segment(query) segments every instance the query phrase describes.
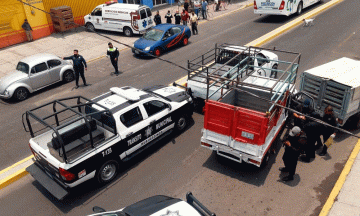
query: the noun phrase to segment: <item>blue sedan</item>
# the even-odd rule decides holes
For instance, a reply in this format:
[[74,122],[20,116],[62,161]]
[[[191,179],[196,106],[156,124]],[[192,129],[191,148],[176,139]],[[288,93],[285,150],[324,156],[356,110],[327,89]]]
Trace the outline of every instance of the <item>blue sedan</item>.
[[[149,53],[154,55],[159,56],[166,50],[175,46],[179,44],[184,45],[184,46],[188,44],[188,39],[190,38],[191,34],[189,27],[183,25],[165,24],[161,24],[149,29],[143,36],[134,43],[134,47],[146,53]],[[142,54],[137,50],[132,48],[132,52],[136,54]]]

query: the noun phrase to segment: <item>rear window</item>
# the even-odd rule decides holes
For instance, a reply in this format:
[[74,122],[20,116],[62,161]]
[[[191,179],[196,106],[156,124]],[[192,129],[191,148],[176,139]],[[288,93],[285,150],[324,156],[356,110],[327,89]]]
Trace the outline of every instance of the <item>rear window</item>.
[[[96,113],[98,114],[94,114],[90,116],[95,119],[104,125],[108,126],[107,127],[106,129],[112,131],[110,132],[115,133],[115,126],[116,126],[114,118],[111,115],[107,113]],[[87,114],[99,112],[100,111],[90,106],[85,106],[85,113]]]
[[151,17],[152,15],[150,8],[146,8],[147,16],[147,17]]
[[25,63],[21,62],[19,62],[16,68],[16,70],[23,72],[27,74],[28,74],[29,70],[29,65]]
[[135,124],[143,120],[143,118],[140,110],[139,107],[137,107],[135,108],[130,110],[120,116],[120,119],[123,124],[127,127],[130,127]]
[[140,11],[140,19],[144,19],[147,18],[146,13],[147,12],[143,9],[141,10]]

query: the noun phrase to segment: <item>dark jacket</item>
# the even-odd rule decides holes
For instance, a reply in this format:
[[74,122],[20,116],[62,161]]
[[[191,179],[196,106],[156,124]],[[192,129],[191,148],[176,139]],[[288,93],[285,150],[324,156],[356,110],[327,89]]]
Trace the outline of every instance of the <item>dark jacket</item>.
[[[305,107],[301,104],[294,109],[297,111],[306,115],[308,115],[314,117],[313,115],[314,111],[313,109],[309,107]],[[292,113],[292,117],[294,118],[294,126],[298,126],[303,129],[306,124],[310,122],[310,119],[306,117],[306,119],[304,120],[294,117]]]
[[[323,121],[333,126],[337,126],[337,121],[334,115],[324,115],[322,118]],[[328,137],[332,134],[335,133],[336,130],[334,128],[327,126],[324,125],[322,129],[322,133],[321,133],[324,137]]]
[[115,47],[111,48],[113,49],[108,48],[107,53],[108,57],[109,55],[111,60],[116,60],[114,59],[119,57],[119,52],[117,48]]
[[298,156],[299,156],[302,145],[301,140],[301,136],[297,136],[293,137],[289,136],[287,140],[290,142],[291,146],[285,146],[285,151],[283,156],[283,160],[286,161],[294,161],[294,162],[298,160]]
[[175,24],[180,24],[181,20],[181,16],[180,13],[176,13],[174,14],[175,20]]
[[172,19],[173,17],[171,13],[167,13],[165,16],[165,17],[167,21],[167,23],[171,24],[172,23]]
[[73,65],[74,69],[83,69],[85,65],[85,68],[87,68],[87,65],[85,59],[80,55],[74,56],[76,55],[71,55],[73,56],[65,57],[63,58],[66,60],[71,60],[73,61]]
[[184,4],[184,8],[187,12],[188,11],[189,5],[188,1],[187,3],[186,1]]
[[22,26],[22,28],[26,31],[32,31],[32,29],[29,23],[28,22],[24,22]]
[[159,15],[155,15],[154,17],[154,21],[156,25],[161,24],[161,16]]

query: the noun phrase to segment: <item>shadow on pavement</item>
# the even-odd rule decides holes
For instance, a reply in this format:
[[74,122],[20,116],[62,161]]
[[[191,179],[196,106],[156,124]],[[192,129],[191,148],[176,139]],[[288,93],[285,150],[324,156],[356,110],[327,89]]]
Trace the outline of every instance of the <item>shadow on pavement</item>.
[[[273,164],[275,163],[282,145],[280,137],[283,132],[283,129],[279,134],[274,143],[272,147],[272,153],[269,160],[265,166],[260,168],[250,164],[243,162],[244,163],[239,163],[223,157],[218,155],[214,152],[203,165],[205,167],[222,174],[227,176],[252,185],[259,187],[263,185],[270,171]],[[282,155],[278,158],[281,160]]]

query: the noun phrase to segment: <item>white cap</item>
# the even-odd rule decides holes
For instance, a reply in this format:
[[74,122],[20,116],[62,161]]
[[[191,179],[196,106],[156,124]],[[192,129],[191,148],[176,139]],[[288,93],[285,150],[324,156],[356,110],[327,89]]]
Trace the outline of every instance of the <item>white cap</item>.
[[293,127],[289,133],[290,136],[297,136],[301,131],[300,127],[296,126],[294,127]]

